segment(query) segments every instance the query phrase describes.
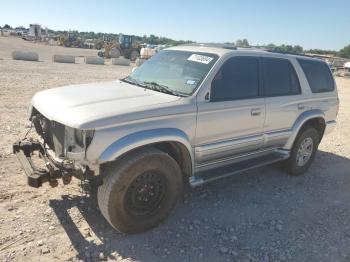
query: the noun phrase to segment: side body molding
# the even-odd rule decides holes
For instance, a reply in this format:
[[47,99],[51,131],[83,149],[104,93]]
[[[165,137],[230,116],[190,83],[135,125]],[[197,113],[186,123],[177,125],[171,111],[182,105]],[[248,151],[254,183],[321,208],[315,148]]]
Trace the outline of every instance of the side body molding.
[[295,140],[298,134],[298,133],[303,125],[305,123],[309,120],[315,118],[320,118],[325,119],[325,115],[324,114],[321,110],[317,109],[313,109],[304,112],[300,115],[299,116],[295,122],[292,128],[292,133],[284,147],[284,149],[290,150],[293,146]]
[[143,146],[161,142],[178,142],[184,145],[187,149],[191,157],[192,169],[194,165],[194,151],[192,147],[189,139],[186,134],[182,131],[178,129],[172,128],[160,128],[162,129],[157,129],[142,131],[130,134],[118,140],[113,143],[100,155],[99,159],[100,163],[106,162],[114,160],[133,149]]

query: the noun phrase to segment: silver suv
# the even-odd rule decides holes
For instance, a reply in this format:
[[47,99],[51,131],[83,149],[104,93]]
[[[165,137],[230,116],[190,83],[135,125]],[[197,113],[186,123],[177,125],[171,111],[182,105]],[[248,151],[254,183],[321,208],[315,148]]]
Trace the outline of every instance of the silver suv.
[[[168,216],[182,192],[184,183],[195,186],[253,168],[283,160],[289,175],[300,175],[310,167],[322,137],[334,128],[339,104],[335,82],[328,66],[322,61],[303,56],[298,56],[255,50],[236,50],[228,46],[212,46],[195,44],[170,48],[160,52],[131,73],[128,77],[114,82],[69,86],[46,90],[38,93],[32,99],[30,110],[30,120],[40,138],[20,140],[13,145],[13,150],[18,157],[27,175],[29,185],[38,187],[47,182],[56,187],[58,178],[62,178],[64,184],[70,183],[72,176],[83,180],[87,179],[96,181],[98,205],[103,215],[114,228],[125,233],[142,232],[157,225]],[[32,157],[37,154],[45,160],[45,170],[33,164]]]

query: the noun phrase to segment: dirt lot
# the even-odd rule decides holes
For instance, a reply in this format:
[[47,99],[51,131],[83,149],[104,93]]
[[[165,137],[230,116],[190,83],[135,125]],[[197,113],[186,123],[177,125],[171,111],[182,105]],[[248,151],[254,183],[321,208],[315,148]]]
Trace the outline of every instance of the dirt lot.
[[[32,95],[39,90],[70,84],[104,81],[120,78],[130,72],[131,67],[85,65],[81,64],[53,64],[50,57],[55,53],[82,55],[95,55],[95,50],[67,49],[28,43],[18,39],[0,37],[0,223],[0,261],[97,261],[101,260],[136,261],[350,261],[350,93],[350,79],[338,78],[337,81],[341,103],[336,131],[323,139],[316,160],[309,172],[301,177],[288,177],[276,164],[194,189],[187,189],[185,195],[169,219],[159,227],[146,233],[137,235],[126,235],[115,233],[100,214],[93,200],[81,191],[77,180],[68,186],[60,185],[52,190],[47,184],[38,190],[27,186],[24,174],[11,150],[11,143],[23,136],[28,126],[26,119],[27,107]],[[14,49],[25,49],[39,51],[41,62],[12,61],[9,53]]]

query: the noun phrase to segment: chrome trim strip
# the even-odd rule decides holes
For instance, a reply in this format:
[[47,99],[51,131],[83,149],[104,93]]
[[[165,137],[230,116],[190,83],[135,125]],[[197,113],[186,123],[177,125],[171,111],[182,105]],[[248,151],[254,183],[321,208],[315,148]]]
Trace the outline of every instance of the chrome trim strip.
[[196,163],[202,163],[216,160],[234,155],[238,155],[244,153],[255,150],[263,145],[263,134],[253,136],[241,138],[230,140],[222,141],[210,144],[199,146],[195,148],[195,155]]
[[282,130],[269,132],[264,134],[264,147],[275,147],[284,146],[288,139],[291,135],[292,134],[292,130],[288,129],[284,129]]
[[222,141],[217,142],[209,144],[201,145],[197,147],[196,148],[196,153],[199,153],[205,151],[214,150],[219,148],[220,149],[227,147],[229,147],[233,145],[237,145],[245,143],[252,141],[252,142],[255,141],[262,140],[263,135],[261,134],[257,135],[255,135],[247,137],[240,138]]

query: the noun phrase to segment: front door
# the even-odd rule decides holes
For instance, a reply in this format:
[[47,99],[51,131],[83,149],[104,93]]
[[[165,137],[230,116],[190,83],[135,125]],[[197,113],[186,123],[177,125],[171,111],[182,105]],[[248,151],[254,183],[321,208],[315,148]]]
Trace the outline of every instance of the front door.
[[265,102],[261,94],[259,70],[259,58],[250,56],[235,56],[228,59],[218,71],[211,82],[210,95],[206,101],[197,101],[198,110],[195,149],[196,166],[206,165],[234,157],[239,155],[258,150],[263,144],[263,126],[265,118]]

